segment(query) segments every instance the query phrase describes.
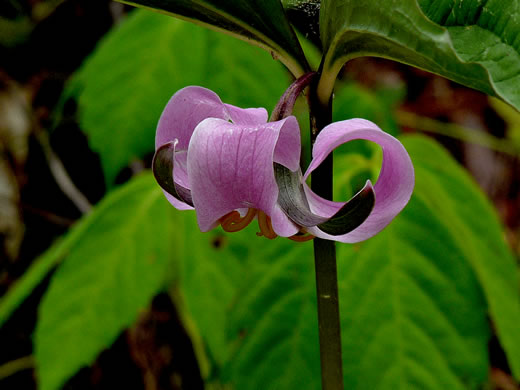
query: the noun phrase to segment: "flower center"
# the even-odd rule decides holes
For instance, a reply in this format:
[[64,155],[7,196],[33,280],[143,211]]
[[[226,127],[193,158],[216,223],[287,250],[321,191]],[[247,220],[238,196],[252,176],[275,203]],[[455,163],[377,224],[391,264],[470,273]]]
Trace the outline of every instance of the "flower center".
[[[269,239],[275,239],[277,235],[272,227],[271,218],[264,213],[263,211],[252,208],[250,208],[245,216],[241,217],[239,211],[232,211],[224,216],[219,220],[224,231],[229,232],[236,232],[241,230],[248,226],[254,218],[257,215],[260,232],[255,233],[258,236],[263,236]],[[303,242],[313,239],[315,236],[301,232],[300,232],[288,238],[294,241]]]

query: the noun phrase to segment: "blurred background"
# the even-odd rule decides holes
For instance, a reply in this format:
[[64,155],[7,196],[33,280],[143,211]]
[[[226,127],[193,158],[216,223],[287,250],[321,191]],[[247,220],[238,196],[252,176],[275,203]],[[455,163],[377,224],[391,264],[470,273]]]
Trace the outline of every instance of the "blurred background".
[[[105,0],[3,0],[0,4],[0,297],[24,273],[28,266],[114,186],[121,184],[150,165],[154,138],[125,166],[113,168],[108,179],[99,155],[100,143],[114,148],[117,143],[109,134],[92,136],[89,122],[78,114],[82,104],[88,106],[90,102],[81,100],[71,80],[107,33],[124,21],[134,9],[116,2]],[[342,73],[342,86],[336,91],[335,120],[356,116],[369,118],[393,134],[421,132],[437,139],[469,172],[494,205],[505,228],[507,241],[518,259],[520,252],[520,114],[501,102],[432,74],[381,59],[363,58],[349,62]],[[204,388],[191,343],[179,320],[177,312],[168,294],[159,294],[135,324],[120,335],[116,342],[99,357],[91,367],[83,369],[64,386],[69,389],[181,389]],[[0,330],[0,389],[36,389],[32,341],[38,304],[49,282],[49,274]],[[500,390],[517,388],[507,373],[507,365],[500,347],[491,341],[492,386]],[[204,67],[207,78],[218,78],[222,72],[233,70],[234,64],[222,62]],[[196,48],[178,50],[178,58],[201,57]],[[287,73],[286,83],[270,88],[279,96],[291,80]],[[260,105],[253,95],[236,101],[251,101],[251,106]],[[277,102],[269,97],[262,97],[270,110]],[[100,87],[89,97],[111,92]],[[320,49],[308,44],[308,50],[315,53]],[[263,74],[262,83],[269,82],[269,74]],[[157,112],[143,115],[157,118]],[[141,90],[127,91],[137,96]],[[156,60],[150,53],[149,63]],[[131,78],[131,72],[120,77]]]

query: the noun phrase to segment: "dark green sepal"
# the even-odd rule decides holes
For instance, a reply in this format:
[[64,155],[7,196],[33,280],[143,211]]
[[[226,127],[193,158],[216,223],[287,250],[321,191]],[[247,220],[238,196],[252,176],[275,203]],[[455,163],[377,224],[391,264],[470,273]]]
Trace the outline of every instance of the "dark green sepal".
[[280,164],[274,162],[274,168],[275,176],[279,191],[278,198],[278,203],[287,216],[298,225],[305,227],[312,227],[326,222],[327,218],[316,215],[310,209],[302,184],[302,176],[299,170],[294,172]]
[[332,217],[327,221],[319,225],[318,228],[324,232],[333,235],[342,235],[351,232],[362,224],[368,217],[372,211],[375,204],[375,193],[372,185],[370,181],[367,181],[364,187],[353,197]]
[[327,218],[314,214],[310,209],[302,184],[302,176],[300,171],[292,171],[280,164],[274,163],[275,176],[279,190],[278,201],[279,205],[289,218],[297,224],[304,227],[312,227],[316,226],[325,233],[332,235],[342,235],[350,232],[362,224],[370,214],[375,204],[375,194],[371,183],[368,180],[365,187],[361,190],[352,198],[335,214],[331,217]]
[[172,141],[163,145],[157,149],[153,157],[152,166],[154,176],[161,188],[180,201],[185,203],[193,207],[193,204],[190,190],[174,182],[173,177],[174,160],[175,148],[178,141]]

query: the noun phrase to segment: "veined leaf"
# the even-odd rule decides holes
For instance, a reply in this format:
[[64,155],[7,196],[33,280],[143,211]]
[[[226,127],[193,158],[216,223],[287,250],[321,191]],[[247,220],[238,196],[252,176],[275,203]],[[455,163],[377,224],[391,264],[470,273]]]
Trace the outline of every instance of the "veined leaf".
[[156,125],[161,113],[169,99],[177,90],[189,85],[198,85],[214,90],[224,102],[244,107],[274,107],[289,81],[288,75],[283,68],[267,54],[256,48],[227,36],[178,20],[146,10],[136,10],[116,29],[109,34],[83,66],[69,88],[69,94],[79,95],[79,119],[82,130],[87,134],[90,147],[100,155],[107,185],[112,185],[119,171],[135,159],[153,151]]
[[321,4],[320,26],[325,55],[323,65],[323,72],[319,87],[320,100],[327,101],[332,91],[337,74],[346,61],[361,56],[374,56],[388,58],[432,72],[502,99],[520,110],[520,42],[517,38],[520,32],[520,9],[518,0],[505,1],[497,0],[484,1],[472,0],[391,0],[382,2],[374,0],[359,1],[351,0],[340,1],[323,0]]
[[63,263],[53,276],[49,287],[39,307],[39,317],[35,333],[35,352],[39,385],[42,390],[51,390],[60,388],[66,380],[82,367],[91,364],[102,350],[109,347],[123,329],[133,323],[137,317],[139,310],[144,309],[154,295],[164,286],[171,271],[172,250],[175,244],[170,207],[151,175],[147,174],[136,178],[126,185],[107,196],[81,223],[81,228],[73,231],[72,241],[67,239],[67,253]]
[[232,1],[226,0],[117,0],[125,3],[156,10],[160,12],[168,14],[233,35],[243,40],[261,47],[280,59],[297,78],[310,69],[297,38],[285,16],[280,0],[236,0]]
[[[444,228],[448,231],[465,255],[479,281],[488,305],[489,314],[494,324],[499,339],[505,351],[514,376],[520,379],[520,336],[517,331],[520,318],[520,303],[519,274],[514,257],[505,243],[504,235],[491,206],[480,191],[475,188],[475,184],[465,173],[447,154],[443,149],[421,137],[410,137],[405,139],[404,145],[414,157],[414,164],[424,169],[423,180],[430,193],[429,197],[423,196],[433,213],[443,221]],[[414,214],[412,209],[404,213]]]
[[423,137],[404,137],[403,142],[411,156],[416,170],[416,188],[409,204],[395,221],[379,235],[355,247],[340,246],[339,251],[339,273],[346,276],[340,281],[340,296],[342,319],[345,379],[349,388],[356,389],[427,389],[465,389],[480,388],[486,380],[488,371],[487,343],[490,328],[486,325],[488,312],[496,326],[501,341],[508,354],[509,361],[513,366],[518,359],[518,343],[520,339],[512,327],[520,318],[520,305],[516,267],[511,254],[504,242],[500,227],[488,202],[464,172],[440,147]]

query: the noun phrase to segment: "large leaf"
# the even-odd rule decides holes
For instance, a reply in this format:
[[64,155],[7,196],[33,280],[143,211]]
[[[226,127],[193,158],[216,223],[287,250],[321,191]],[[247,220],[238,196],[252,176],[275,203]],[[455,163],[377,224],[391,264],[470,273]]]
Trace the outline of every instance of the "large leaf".
[[520,42],[517,38],[520,32],[520,9],[518,0],[503,1],[499,0],[480,1],[476,0],[410,0],[388,1],[367,0],[361,2],[354,0],[337,1],[323,0],[321,5],[320,26],[325,55],[323,73],[320,83],[320,98],[328,101],[337,74],[346,61],[361,56],[377,56],[392,59],[436,73],[465,85],[499,97],[520,110]]
[[512,367],[518,363],[520,338],[514,328],[520,319],[520,307],[517,272],[513,258],[504,242],[500,227],[489,204],[467,176],[441,148],[423,138],[408,137],[403,142],[412,157],[416,171],[416,188],[412,199],[401,215],[381,234],[355,248],[342,246],[340,252],[339,273],[347,276],[340,283],[343,324],[343,348],[345,356],[345,376],[350,388],[454,389],[479,388],[485,380],[487,375],[487,341],[489,334],[487,315],[491,315]]
[[283,68],[267,54],[256,48],[227,36],[178,20],[145,10],[138,10],[107,37],[81,69],[69,91],[79,94],[80,125],[88,137],[90,147],[100,155],[107,183],[111,185],[119,171],[132,160],[153,151],[155,131],[158,119],[169,98],[179,89],[189,85],[199,85],[215,90],[224,102],[244,107],[274,107],[290,80]]
[[[467,260],[477,276],[487,301],[489,313],[494,324],[500,341],[504,348],[515,377],[520,380],[520,336],[518,332],[518,324],[520,320],[520,297],[518,268],[509,248],[505,245],[504,234],[489,203],[462,169],[455,164],[443,150],[431,143],[427,143],[425,138],[409,138],[405,146],[414,157],[414,163],[425,170],[422,177],[417,174],[417,186],[422,178],[425,187],[424,192],[428,191],[431,196],[423,196],[433,214],[443,221],[443,227],[447,230],[464,253]],[[410,218],[420,216],[409,209],[404,215],[410,214]],[[422,220],[426,225],[430,220]]]
[[226,337],[226,330],[231,302],[236,298],[238,288],[246,271],[245,266],[245,261],[255,249],[255,245],[249,245],[253,232],[248,230],[249,235],[238,234],[236,238],[242,238],[250,241],[228,239],[218,228],[208,233],[201,233],[196,223],[195,212],[182,212],[184,224],[180,233],[184,235],[185,239],[178,249],[182,273],[180,281],[176,288],[183,299],[178,303],[178,307],[182,307],[183,301],[186,305],[188,316],[193,315],[197,329],[203,335],[209,357],[217,367],[221,367],[229,353],[230,346]]
[[287,20],[280,0],[236,0],[232,1],[226,0],[118,0],[125,3],[156,10],[182,18],[235,36],[248,42],[260,46],[279,58],[297,78],[309,69],[303,53],[295,34]]
[[317,312],[314,270],[311,243],[297,244],[278,238],[276,242],[256,245],[256,249],[248,259],[248,274],[244,276],[244,282],[231,308],[227,332],[235,349],[228,359],[221,375],[221,380],[225,383],[231,383],[235,389],[321,389]]
[[[490,315],[513,368],[518,364],[519,338],[515,328],[520,319],[517,271],[512,257],[503,239],[499,224],[488,202],[464,172],[440,147],[424,138],[407,137],[405,142],[416,167],[417,185],[411,202],[400,216],[377,237],[355,246],[340,245],[338,256],[345,382],[348,388],[451,389],[477,388],[486,382],[489,368],[487,344],[491,333],[488,321]],[[214,377],[236,389],[320,389],[320,372],[313,260],[311,246],[278,238],[272,241],[254,237],[256,226],[245,231],[225,236],[214,247],[210,243],[221,233],[213,231],[205,245],[186,246],[179,287],[184,295],[187,308],[207,343],[215,365]]]
[[44,390],[58,389],[72,375],[83,366],[91,364],[100,352],[111,344],[123,329],[134,322],[139,312],[164,285],[171,270],[172,250],[175,244],[170,207],[151,175],[147,174],[135,179],[103,200],[81,224],[81,228],[73,231],[73,240],[67,240],[67,253],[64,262],[53,276],[49,288],[41,302],[35,336],[35,352],[40,388]]

